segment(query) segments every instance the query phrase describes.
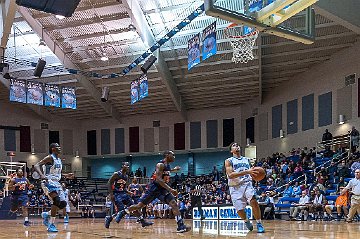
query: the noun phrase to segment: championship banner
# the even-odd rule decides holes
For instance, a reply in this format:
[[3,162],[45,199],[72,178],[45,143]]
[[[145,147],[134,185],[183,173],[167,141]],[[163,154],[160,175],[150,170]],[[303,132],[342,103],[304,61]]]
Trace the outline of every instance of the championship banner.
[[131,82],[131,104],[133,104],[139,101],[139,80],[137,79]]
[[27,103],[32,104],[38,105],[42,105],[44,104],[44,100],[43,95],[44,94],[43,87],[43,83],[38,82],[34,81],[28,81],[27,84]]
[[77,107],[76,98],[75,87],[62,87],[61,90],[61,99],[62,105],[61,103],[62,108],[72,109],[76,109]]
[[203,30],[203,54],[203,61],[216,54],[217,50],[216,39],[216,22],[214,22]]
[[146,74],[144,74],[140,76],[139,81],[139,100],[140,100],[148,96],[148,79]]
[[26,82],[27,81],[23,80],[10,79],[10,101],[24,103],[26,103]]
[[188,41],[188,70],[189,70],[195,66],[200,63],[200,33],[199,33],[196,35]]
[[44,96],[45,100],[45,106],[49,106],[60,107],[60,90],[58,85],[46,84],[45,85],[45,92]]

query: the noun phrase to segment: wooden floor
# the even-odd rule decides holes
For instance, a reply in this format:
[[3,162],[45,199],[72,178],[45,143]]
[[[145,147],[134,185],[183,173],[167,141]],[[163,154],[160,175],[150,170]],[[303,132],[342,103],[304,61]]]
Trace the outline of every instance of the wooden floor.
[[105,229],[101,219],[72,219],[68,225],[64,225],[61,219],[57,220],[58,233],[48,233],[42,224],[40,219],[33,219],[31,227],[26,228],[22,226],[22,220],[4,221],[0,221],[0,238],[39,238],[78,239],[103,238],[148,238],[155,239],[162,238],[166,239],[177,238],[237,238],[241,237],[263,239],[261,238],[288,239],[302,238],[300,239],[321,238],[331,239],[336,238],[342,239],[355,238],[359,238],[360,234],[360,223],[356,223],[348,224],[344,222],[303,222],[273,221],[265,221],[264,225],[267,233],[261,234],[256,233],[256,229],[252,232],[248,232],[241,221],[197,221],[187,220],[187,224],[192,226],[192,230],[186,233],[180,234],[176,234],[176,224],[174,220],[166,220],[156,219],[154,225],[144,229],[138,224],[131,220],[123,220],[120,224],[112,223],[109,229]]

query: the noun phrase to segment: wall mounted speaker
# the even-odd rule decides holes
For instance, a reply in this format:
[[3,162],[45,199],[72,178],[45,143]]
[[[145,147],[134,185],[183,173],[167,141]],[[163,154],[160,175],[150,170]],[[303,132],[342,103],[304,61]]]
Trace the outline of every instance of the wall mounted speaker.
[[141,69],[145,74],[148,70],[154,63],[157,59],[156,57],[152,55],[153,56],[150,56],[146,62],[145,61],[144,65],[141,66]]
[[46,61],[40,58],[39,59],[34,71],[34,76],[39,77],[41,77],[43,71],[46,64]]
[[110,88],[106,86],[102,88],[102,90],[101,101],[104,102],[108,101],[108,100],[110,89]]

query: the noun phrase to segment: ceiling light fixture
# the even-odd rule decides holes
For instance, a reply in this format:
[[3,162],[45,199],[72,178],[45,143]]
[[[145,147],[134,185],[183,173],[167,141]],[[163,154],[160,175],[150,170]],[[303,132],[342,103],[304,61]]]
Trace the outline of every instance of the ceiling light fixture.
[[65,16],[61,15],[55,15],[55,17],[60,20],[66,19],[65,18]]
[[102,60],[100,61],[108,61],[109,59],[107,55],[105,54],[107,53],[103,53],[103,55],[100,59]]

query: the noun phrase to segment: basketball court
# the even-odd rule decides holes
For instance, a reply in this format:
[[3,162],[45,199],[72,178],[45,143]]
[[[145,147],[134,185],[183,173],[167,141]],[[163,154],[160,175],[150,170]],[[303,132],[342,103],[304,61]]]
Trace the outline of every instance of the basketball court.
[[[56,117],[69,117],[66,121],[57,123],[73,127],[70,137],[63,141],[71,162],[67,166],[78,165],[78,176],[109,176],[114,171],[101,171],[99,160],[107,158],[111,160],[118,154],[125,159],[148,154],[158,156],[163,149],[176,148],[177,140],[168,140],[178,133],[174,124],[196,118],[195,114],[187,114],[192,110],[209,110],[198,120],[211,119],[219,107],[237,107],[252,100],[262,104],[265,94],[272,100],[272,90],[297,74],[305,73],[314,66],[329,60],[336,52],[353,46],[359,40],[360,26],[354,28],[351,19],[344,20],[328,12],[324,4],[332,2],[325,0],[295,0],[196,0],[172,1],[122,0],[90,1],[82,0],[75,17],[57,18],[50,14],[15,6],[13,0],[8,6],[13,15],[12,21],[4,23],[4,39],[14,37],[13,42],[1,43],[4,50],[2,60],[10,63],[10,74],[19,80],[40,80],[44,65],[38,78],[31,67],[39,67],[40,61],[36,64],[38,53],[33,47],[47,46],[46,50],[41,50],[40,57],[47,56],[50,67],[45,69],[41,84],[56,85],[67,88],[67,97],[73,97],[76,91],[78,101],[66,108],[50,104],[38,106],[16,103],[19,111],[25,109],[48,123]],[[248,232],[242,220],[186,220],[186,224],[192,227],[191,231],[181,234],[176,233],[176,223],[174,219],[156,219],[151,227],[143,228],[133,220],[125,219],[120,224],[112,223],[109,230],[104,228],[104,218],[88,219],[70,218],[70,224],[64,224],[57,218],[58,233],[48,233],[40,218],[30,218],[31,226],[24,229],[22,219],[0,221],[0,238],[61,238],[65,239],[116,238],[239,238],[310,239],[315,238],[338,239],[359,238],[360,223],[313,221],[302,222],[279,220],[263,220],[266,233]],[[179,152],[188,155],[194,152],[206,153],[205,143],[201,142],[199,147],[191,136],[185,144],[185,133],[193,129],[202,137],[201,129],[207,128],[197,124],[186,124],[189,130],[185,132],[185,123],[180,128],[184,139],[183,148],[178,148]],[[138,122],[145,122],[140,130],[150,126],[146,119],[148,115],[155,127],[160,127],[160,119],[156,125],[157,114],[165,114],[163,122],[174,120],[170,135],[168,129],[147,130],[142,133],[131,128]],[[47,152],[43,147],[47,141],[41,142],[36,138],[32,145],[28,162],[35,163]],[[213,152],[226,152],[225,138],[215,125],[213,133],[220,141],[215,142]],[[11,165],[4,162],[0,177],[5,179],[23,164],[13,163],[11,157]],[[14,86],[13,79],[8,82],[4,70],[0,80],[4,87],[0,93],[1,99],[7,99],[7,91]],[[101,129],[101,139],[107,142],[107,146],[95,141],[89,142],[93,135],[93,128]],[[104,125],[114,128],[124,125],[130,129],[114,131],[115,139],[110,141],[110,131],[103,130]],[[244,147],[251,146],[251,139],[242,135],[239,138]],[[274,138],[283,138],[281,125],[272,132]],[[29,46],[27,50],[20,51],[24,58],[19,62],[16,47]],[[270,117],[266,116],[263,121],[259,120],[268,135],[268,124]],[[218,114],[225,119],[234,114],[231,109]],[[73,134],[87,137],[87,148],[82,140],[73,139]],[[258,108],[254,107],[245,114],[258,116]],[[137,138],[137,147],[130,143],[133,132]],[[45,139],[45,134],[37,128],[33,138],[39,135]],[[17,87],[13,94],[15,98],[24,94]],[[88,161],[81,165],[77,160],[82,156]],[[187,169],[195,171],[194,159]],[[255,150],[245,149],[256,158],[256,145]],[[129,139],[121,141],[125,133],[129,133]],[[232,131],[240,130],[232,122]],[[213,166],[204,164],[202,171]],[[16,43],[16,36],[21,37],[20,43]],[[6,43],[10,53],[6,56]],[[284,114],[280,108],[279,119]],[[287,148],[280,143],[279,149]],[[30,35],[35,39],[25,40]],[[146,136],[151,138],[147,144]],[[116,139],[123,143],[117,145]],[[162,136],[168,141],[163,143]],[[86,121],[82,129],[81,122]],[[227,124],[223,120],[221,127]],[[207,140],[207,146],[213,141]],[[298,109],[296,101],[296,118]]]
[[[2,228],[6,228],[6,231],[1,230],[0,234],[0,238],[24,238],[45,239],[58,238],[67,239],[74,238],[78,239],[95,238],[131,238],[135,239],[146,238],[159,238],[163,239],[182,238],[255,238],[274,239],[300,238],[309,238],[350,239],[358,237],[359,225],[357,224],[332,223],[314,222],[301,222],[273,221],[268,221],[264,222],[267,232],[264,234],[259,234],[255,231],[249,232],[243,228],[241,223],[232,221],[210,221],[204,220],[199,228],[193,228],[190,232],[183,234],[179,234],[175,232],[176,224],[174,220],[166,219],[155,220],[155,225],[144,229],[134,221],[128,221],[126,220],[118,225],[113,224],[109,230],[105,230],[103,226],[103,220],[96,219],[94,220],[85,220],[75,219],[68,225],[63,225],[59,223],[58,228],[60,229],[59,233],[47,233],[42,225],[40,220],[35,220],[32,226],[28,228],[22,228],[22,222],[6,221],[2,221]],[[191,219],[186,221],[191,224]],[[194,221],[195,226],[199,223]]]

